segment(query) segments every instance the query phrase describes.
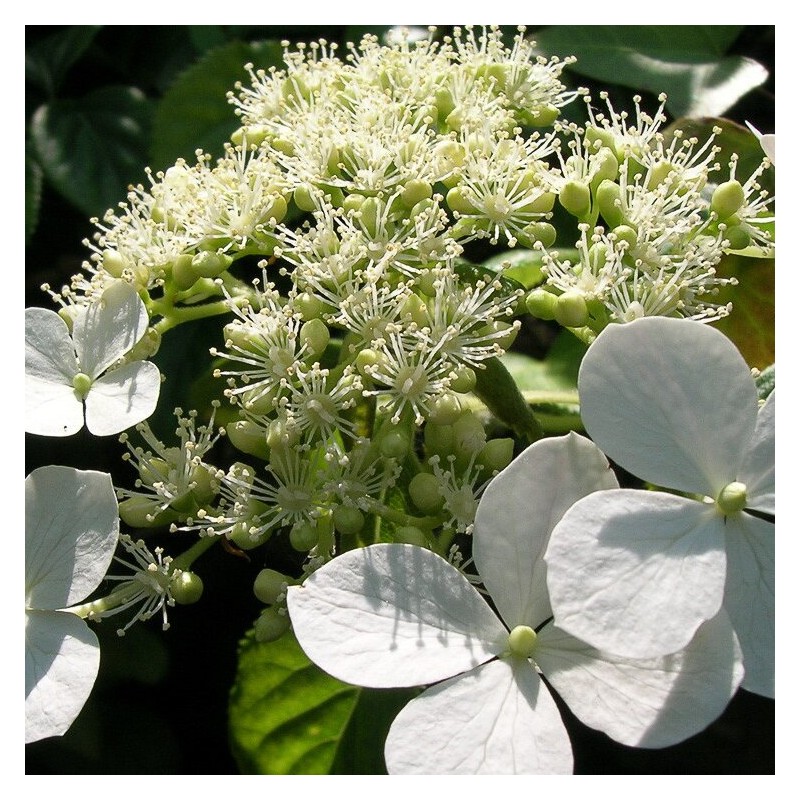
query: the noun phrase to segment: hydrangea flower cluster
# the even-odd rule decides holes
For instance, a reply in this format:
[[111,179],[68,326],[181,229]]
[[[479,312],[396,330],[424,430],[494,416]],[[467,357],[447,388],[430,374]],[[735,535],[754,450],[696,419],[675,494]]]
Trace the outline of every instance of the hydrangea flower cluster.
[[[43,724],[41,710],[62,680],[60,656],[28,679],[33,738],[62,733],[81,708],[96,674],[96,643],[83,622],[138,609],[120,629],[157,615],[167,629],[167,608],[199,600],[203,585],[192,564],[216,542],[239,555],[282,537],[297,562],[292,575],[265,566],[252,589],[265,606],[254,627],[258,641],[276,641],[291,628],[311,660],[338,678],[370,687],[433,684],[399,715],[386,742],[387,765],[392,772],[571,772],[572,750],[550,689],[584,722],[625,744],[656,748],[684,740],[716,719],[739,686],[769,694],[771,524],[757,514],[774,514],[774,400],[758,411],[752,377],[730,341],[708,325],[731,312],[718,291],[736,281],[716,274],[724,254],[745,249],[771,255],[772,200],[759,184],[775,145],[762,138],[768,157],[746,178],[737,177],[737,157],[720,166],[714,134],[705,142],[666,129],[665,97],[652,115],[634,98],[635,118],[560,82],[567,60],[542,58],[522,27],[509,44],[498,30],[467,27],[446,36],[381,44],[370,35],[342,56],[326,41],[284,47],[283,69],[244,66],[248,80],[228,94],[239,124],[218,160],[205,152],[154,174],[100,219],[82,272],[53,297],[60,309],[26,311],[26,431],[44,435],[117,434],[136,477],[97,504],[110,519],[84,522],[82,505],[69,525],[28,525],[32,553],[52,535],[80,543],[79,581],[61,575],[58,599],[28,591],[27,616],[56,615],[49,636],[64,651],[82,647],[82,679],[57,723]],[[582,423],[590,436],[548,437],[502,362],[528,314],[568,329],[589,346],[579,384]],[[147,421],[156,409],[163,376],[152,361],[175,327],[218,316],[222,332],[206,366],[218,389],[208,413],[175,409],[175,432],[165,438]],[[513,247],[542,262],[542,279],[532,287],[482,262]],[[664,536],[692,517],[702,540],[679,559],[661,554]],[[639,477],[689,496],[620,488],[602,452]],[[118,519],[144,536],[160,531],[184,551],[173,557],[118,529]],[[675,595],[675,570],[692,574],[694,587],[667,616],[662,598]],[[76,480],[102,494],[96,473],[55,474],[52,492],[69,493],[57,480]],[[583,97],[587,119],[582,126],[561,119],[561,108]],[[639,518],[653,519],[652,535],[631,543],[627,535]],[[677,416],[657,428],[645,414],[654,403]],[[114,586],[87,598],[105,576]],[[83,549],[97,556],[84,571]],[[114,560],[126,573],[105,575]]]

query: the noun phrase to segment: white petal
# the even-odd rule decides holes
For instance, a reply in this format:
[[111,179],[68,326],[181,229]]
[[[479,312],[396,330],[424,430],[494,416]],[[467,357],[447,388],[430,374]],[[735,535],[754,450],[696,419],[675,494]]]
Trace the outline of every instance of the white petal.
[[159,370],[151,361],[137,361],[120,367],[109,372],[94,381],[85,399],[87,429],[96,436],[104,436],[118,433],[148,418],[155,411],[161,386],[161,378]]
[[99,669],[100,653],[96,636],[82,619],[68,612],[46,611],[27,611],[26,615],[25,668],[26,690],[25,710],[26,718],[26,743],[52,736],[63,735],[77,716],[91,693]]
[[723,712],[741,682],[744,673],[740,649],[727,614],[723,611],[713,619],[703,624],[686,648],[666,657],[645,660],[625,659],[599,651],[550,625],[540,631],[535,658],[545,677],[579,719],[590,727],[603,731],[613,739],[629,746],[660,748],[680,742],[702,731]]
[[573,505],[554,530],[544,558],[548,566],[548,586],[557,626],[603,651],[634,658],[652,658],[675,652],[687,644],[703,621],[713,618],[721,608],[726,566],[723,518],[708,504],[660,492],[621,489],[594,493]]
[[40,308],[27,308],[25,312],[25,431],[39,435],[64,436],[73,434],[83,427],[83,404],[74,391],[72,380],[79,370],[73,346],[66,323],[60,316],[51,310]]
[[73,336],[81,370],[94,379],[112,364],[128,352],[144,335],[149,321],[145,306],[133,286],[121,280],[113,283],[104,291],[100,299],[75,316],[73,327]]
[[533,444],[492,480],[484,492],[477,511],[473,539],[473,556],[478,571],[496,607],[510,629],[520,624],[536,627],[551,615],[542,556],[553,528],[568,508],[579,499],[596,490],[614,488],[619,485],[602,452],[585,437],[571,433],[566,436],[541,440]]
[[759,142],[763,150],[773,165],[775,164],[775,138],[776,134],[762,134],[752,125],[748,121],[746,124],[754,135],[759,139]]
[[775,391],[773,391],[759,411],[754,435],[738,479],[747,486],[747,507],[775,515]]
[[387,770],[391,774],[572,774],[573,764],[571,745],[558,710],[547,688],[527,661],[511,663],[500,659],[430,688],[409,703],[393,722],[386,741],[385,754]]
[[506,648],[508,633],[488,605],[460,572],[440,557],[420,547],[398,544],[380,544],[343,553],[311,575],[301,587],[288,587],[288,606],[296,637],[309,658],[334,677],[353,684],[377,688],[422,685],[447,678],[485,662]]
[[589,434],[608,457],[642,479],[667,488],[716,497],[725,485],[735,480],[756,423],[757,404],[756,389],[748,367],[733,344],[719,331],[694,320],[649,317],[625,324],[609,325],[591,346],[582,363],[578,382],[582,419]]
[[726,529],[728,569],[723,604],[731,619],[742,647],[746,672],[743,687],[762,696],[774,697],[775,647],[775,559],[774,524],[744,513],[727,518]]
[[116,499],[110,476],[104,473],[78,470],[61,466],[46,466],[33,471],[25,480],[25,500],[26,522],[25,538],[26,604],[29,608],[58,609],[81,601],[99,585],[110,563],[117,543],[119,524]]

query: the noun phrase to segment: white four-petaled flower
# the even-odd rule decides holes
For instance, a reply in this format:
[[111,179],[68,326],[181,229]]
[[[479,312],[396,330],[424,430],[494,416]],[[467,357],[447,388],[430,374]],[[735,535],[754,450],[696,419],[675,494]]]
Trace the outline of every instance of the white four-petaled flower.
[[[591,346],[581,365],[578,384],[582,418],[588,433],[611,460],[645,481],[683,494],[627,489],[594,493],[574,505],[557,525],[547,554],[548,582],[556,618],[564,629],[586,641],[631,657],[656,657],[683,648],[703,622],[715,616],[723,606],[730,617],[742,647],[746,672],[743,687],[761,695],[774,696],[774,524],[763,515],[774,515],[774,391],[760,409],[753,377],[737,349],[721,332],[696,322],[669,318],[650,318],[608,327]],[[626,608],[627,627],[617,625],[618,609]]]
[[116,498],[109,474],[58,466],[48,466],[33,471],[26,479],[25,612],[26,742],[63,734],[70,726],[87,700],[97,675],[100,656],[97,638],[86,622],[66,608],[83,600],[99,585],[112,559],[117,542],[119,529]]
[[63,318],[53,311],[36,307],[25,310],[26,410],[26,432],[51,436],[69,436],[80,430],[84,423],[84,404],[86,425],[91,433],[101,436],[117,433],[149,417],[155,409],[160,389],[160,374],[157,367],[149,361],[134,361],[109,370],[112,365],[128,353],[144,336],[148,323],[147,311],[133,286],[122,280],[112,283],[97,301],[74,310],[72,336]]
[[[395,687],[437,683],[412,700],[393,722],[384,750],[389,773],[571,773],[573,765],[571,746],[557,706],[541,674],[583,722],[626,744],[654,748],[676,743],[703,729],[724,709],[742,677],[739,647],[725,613],[703,625],[687,648],[666,658],[639,660],[618,657],[580,642],[553,624],[542,556],[554,525],[573,502],[594,491],[618,486],[601,452],[585,438],[572,434],[535,443],[490,483],[480,501],[473,538],[473,559],[497,614],[462,573],[438,555],[413,545],[380,544],[343,553],[313,574],[302,586],[288,588],[288,606],[297,639],[314,663],[341,680],[368,687]],[[618,624],[626,625],[624,610],[618,609]]]

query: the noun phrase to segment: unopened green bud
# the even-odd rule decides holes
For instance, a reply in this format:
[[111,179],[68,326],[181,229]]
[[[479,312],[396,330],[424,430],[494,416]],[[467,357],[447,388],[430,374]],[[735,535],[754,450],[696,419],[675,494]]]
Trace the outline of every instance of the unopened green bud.
[[451,453],[453,445],[453,429],[452,425],[440,425],[428,422],[424,430],[424,439],[427,455],[437,454],[441,456],[445,456]]
[[289,538],[291,546],[298,552],[308,552],[319,543],[319,532],[316,525],[308,521],[299,521],[292,526],[289,533]]
[[716,213],[721,220],[725,220],[739,211],[745,201],[745,194],[742,186],[737,180],[731,180],[717,186],[713,193],[710,207],[712,211]]
[[177,518],[177,514],[171,510],[161,511],[156,501],[147,497],[132,497],[122,500],[119,504],[119,512],[120,518],[127,526],[135,528],[151,528],[160,527]]
[[454,450],[456,455],[469,456],[480,451],[486,443],[486,433],[482,423],[473,413],[468,411],[463,414],[453,425],[454,443]]
[[267,568],[261,570],[256,577],[254,581],[253,590],[256,597],[259,601],[271,606],[285,597],[287,586],[293,584],[294,580],[288,576],[272,569]]
[[393,459],[399,460],[403,459],[407,455],[411,448],[411,443],[408,436],[398,431],[391,431],[381,437],[379,444],[379,449],[382,456]]
[[172,281],[178,290],[184,291],[192,287],[198,279],[198,274],[193,270],[192,266],[193,256],[186,254],[177,257],[172,263],[171,268]]
[[409,484],[409,494],[415,506],[424,514],[436,514],[443,508],[444,500],[439,488],[439,481],[432,473],[420,472],[412,478]]
[[322,320],[317,318],[304,323],[301,327],[299,334],[300,341],[308,347],[310,357],[315,358],[319,357],[326,349],[330,340],[330,333],[328,328]]
[[450,385],[451,390],[460,394],[465,394],[474,390],[477,383],[477,377],[474,370],[470,367],[463,365],[454,371],[456,376],[451,382]]
[[293,199],[298,209],[307,212],[314,212],[317,208],[317,204],[316,200],[319,195],[318,191],[310,184],[301,184],[294,189],[293,195]]
[[406,183],[400,198],[404,206],[408,208],[412,208],[421,201],[432,197],[433,191],[431,184],[426,181],[419,179],[412,179],[406,182]]
[[451,392],[447,392],[433,399],[430,405],[430,413],[428,417],[429,422],[439,425],[452,425],[459,419],[462,413],[462,405],[457,395]]
[[267,458],[269,452],[264,429],[249,420],[240,420],[229,423],[226,427],[227,436],[231,443],[240,451],[263,459]]
[[637,231],[632,227],[628,225],[620,225],[613,229],[613,233],[618,241],[625,241],[629,246],[630,249],[637,245],[638,239]]
[[217,277],[230,267],[233,262],[233,258],[224,254],[208,251],[201,251],[192,258],[191,267],[194,272],[200,277],[211,278]]
[[257,642],[266,643],[275,641],[282,637],[289,630],[290,624],[290,620],[285,608],[279,608],[270,607],[263,610],[255,622],[254,629],[254,634]]
[[652,191],[667,179],[674,171],[674,167],[669,161],[661,161],[650,168],[647,181],[646,188]]
[[377,237],[378,233],[378,224],[381,214],[381,203],[378,199],[371,197],[367,197],[361,204],[359,211],[359,221],[364,230],[372,237]]
[[531,315],[539,319],[546,320],[553,320],[556,316],[556,310],[558,302],[558,297],[553,293],[541,288],[537,288],[532,290],[527,296],[526,301],[526,308]]
[[420,328],[430,324],[430,318],[425,301],[416,294],[412,293],[407,296],[404,302],[401,311],[401,317],[409,316],[414,323],[416,323]]
[[364,514],[356,507],[347,505],[340,505],[333,510],[332,519],[335,529],[343,535],[348,536],[355,535],[361,531],[365,522]]
[[184,605],[188,605],[193,604],[199,601],[203,593],[204,588],[202,579],[195,572],[184,570],[177,570],[173,574],[170,581],[170,592],[175,601],[179,604]]
[[616,140],[612,133],[604,129],[589,125],[587,126],[584,140],[591,151],[597,152],[604,147],[609,150],[612,154],[616,154]]
[[302,317],[307,320],[318,319],[331,310],[330,306],[316,296],[308,292],[302,292],[295,297],[293,304],[294,308],[301,313]]
[[550,127],[558,118],[560,113],[558,108],[552,105],[549,104],[536,107],[532,110],[524,110],[524,123],[535,127]]
[[614,228],[626,222],[626,220],[621,209],[621,200],[620,187],[614,182],[610,180],[603,180],[598,187],[596,199],[599,206],[600,211],[608,226]]
[[737,225],[733,225],[725,228],[723,236],[729,243],[729,250],[742,250],[749,246],[752,240],[748,231],[742,227]]
[[127,259],[116,250],[112,249],[106,249],[102,255],[102,266],[104,270],[114,277],[120,278],[128,265]]
[[555,243],[557,236],[556,228],[552,224],[540,221],[526,225],[522,232],[527,236],[531,243],[537,242],[546,248],[550,248]]
[[257,146],[263,143],[271,131],[266,126],[258,125],[249,125],[243,126],[236,130],[231,136],[231,142],[238,147],[245,145],[249,147],[254,145]]
[[424,532],[415,526],[401,526],[395,528],[393,538],[395,542],[415,545],[422,547],[428,547],[428,542]]
[[585,298],[582,293],[575,291],[568,291],[558,297],[555,312],[555,318],[558,323],[565,327],[581,327],[587,324],[588,316],[588,311]]
[[592,189],[596,188],[602,181],[607,179],[613,181],[617,179],[619,175],[619,163],[613,150],[604,146],[600,148],[593,163],[595,168],[595,172],[592,178]]
[[588,185],[576,181],[570,181],[564,185],[559,194],[559,200],[561,204],[569,213],[578,218],[582,218],[587,215],[591,207],[591,195]]
[[489,474],[500,471],[510,464],[513,457],[514,440],[510,438],[499,438],[488,440],[481,450],[478,456],[477,462],[485,467]]
[[125,358],[126,362],[130,362],[149,359],[157,353],[160,347],[161,341],[161,334],[156,328],[148,327],[145,333],[138,343],[126,354]]
[[462,187],[457,186],[449,190],[446,196],[446,202],[450,209],[461,214],[473,214],[477,213],[477,209],[467,198]]

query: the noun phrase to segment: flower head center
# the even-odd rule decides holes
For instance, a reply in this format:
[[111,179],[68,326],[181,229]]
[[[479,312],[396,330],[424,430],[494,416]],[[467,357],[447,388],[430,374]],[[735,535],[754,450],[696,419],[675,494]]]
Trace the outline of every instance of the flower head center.
[[719,494],[716,501],[717,508],[725,515],[729,515],[739,513],[745,508],[747,501],[747,489],[746,485],[740,482],[735,481],[726,485]]
[[531,627],[524,625],[518,625],[511,630],[508,639],[508,645],[511,655],[520,658],[529,658],[533,653],[536,647],[537,635]]
[[79,372],[73,378],[73,387],[82,400],[85,398],[89,391],[93,382],[91,377],[85,373]]

